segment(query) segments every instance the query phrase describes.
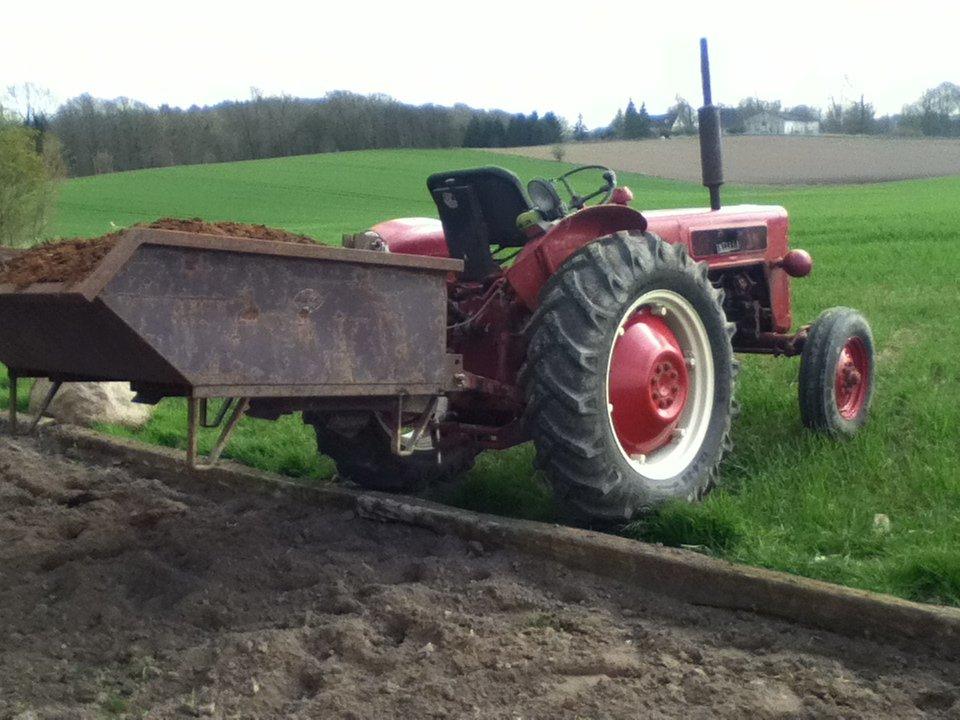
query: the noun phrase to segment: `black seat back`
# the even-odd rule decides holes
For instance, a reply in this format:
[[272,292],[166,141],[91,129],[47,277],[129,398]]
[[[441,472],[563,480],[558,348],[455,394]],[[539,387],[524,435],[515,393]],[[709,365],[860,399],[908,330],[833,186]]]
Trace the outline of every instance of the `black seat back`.
[[497,272],[498,266],[490,251],[491,244],[503,247],[518,247],[524,244],[525,238],[516,225],[517,215],[532,209],[519,179],[510,171],[497,167],[482,167],[434,174],[427,179],[427,184],[436,204],[451,257],[462,259],[465,265],[463,277],[467,279],[479,279]]

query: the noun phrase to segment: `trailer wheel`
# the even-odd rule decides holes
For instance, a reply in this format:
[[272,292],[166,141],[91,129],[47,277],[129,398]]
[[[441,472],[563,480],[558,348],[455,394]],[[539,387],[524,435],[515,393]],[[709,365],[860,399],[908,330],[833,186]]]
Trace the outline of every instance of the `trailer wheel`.
[[799,377],[799,403],[802,422],[809,428],[836,437],[852,436],[866,423],[874,386],[874,345],[870,326],[861,314],[851,308],[835,307],[824,311],[811,326],[801,354]]
[[731,447],[730,432],[736,364],[730,342],[735,327],[727,321],[722,306],[722,292],[710,285],[706,264],[693,262],[682,245],[670,245],[654,235],[620,232],[591,243],[568,259],[543,289],[540,306],[530,321],[528,355],[521,377],[527,397],[526,420],[536,448],[537,463],[549,479],[560,499],[593,520],[624,521],[672,499],[699,500],[714,486],[721,457]]
[[412,455],[400,457],[391,451],[389,438],[374,418],[365,414],[349,418],[324,416],[310,413],[304,415],[304,421],[313,426],[316,435],[318,451],[335,461],[339,477],[368,489],[390,492],[411,492],[435,482],[452,479],[472,467],[477,451],[473,444],[464,442],[446,447],[440,453],[426,437]]

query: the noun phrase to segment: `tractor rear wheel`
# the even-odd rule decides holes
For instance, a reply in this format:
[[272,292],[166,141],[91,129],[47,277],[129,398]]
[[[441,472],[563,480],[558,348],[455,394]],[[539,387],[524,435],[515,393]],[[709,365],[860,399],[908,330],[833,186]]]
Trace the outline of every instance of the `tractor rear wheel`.
[[729,448],[736,366],[730,341],[735,327],[727,322],[722,306],[722,292],[710,285],[706,264],[693,262],[683,246],[669,244],[654,235],[621,232],[594,241],[568,259],[543,289],[540,306],[530,321],[528,355],[521,377],[527,397],[526,420],[536,448],[537,462],[552,484],[559,498],[578,512],[594,520],[624,521],[672,499],[699,500],[714,486],[721,457]]
[[353,416],[325,416],[310,413],[304,415],[304,421],[313,426],[316,435],[318,452],[333,459],[337,466],[338,477],[368,489],[389,492],[412,492],[435,482],[452,479],[471,468],[478,450],[473,444],[466,441],[438,451],[429,436],[422,439],[410,456],[400,456],[393,453],[390,446],[390,438],[374,417],[368,414]]
[[824,311],[811,326],[801,354],[799,377],[799,402],[802,421],[807,427],[835,437],[852,436],[866,423],[874,384],[874,345],[870,326],[861,314],[851,308],[835,307]]

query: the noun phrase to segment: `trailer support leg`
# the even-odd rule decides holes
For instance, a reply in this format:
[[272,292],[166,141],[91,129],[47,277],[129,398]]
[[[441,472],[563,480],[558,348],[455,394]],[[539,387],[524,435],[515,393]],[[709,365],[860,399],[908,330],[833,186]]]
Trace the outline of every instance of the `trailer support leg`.
[[249,398],[239,398],[219,437],[217,442],[211,451],[206,462],[208,467],[213,466],[218,460],[222,452],[225,448],[234,430],[239,422],[242,418],[249,406]]
[[8,371],[9,402],[8,411],[8,420],[10,435],[17,435],[18,425],[18,376],[12,371]]
[[30,426],[28,434],[32,433],[35,431],[54,398],[62,385],[62,381],[54,381],[49,389]]
[[409,437],[404,438],[403,413],[403,396],[397,396],[396,414],[393,426],[384,421],[379,413],[374,413],[374,417],[391,440],[391,451],[402,458],[413,454],[419,441],[428,430],[431,420],[434,418],[439,401],[439,395],[433,398],[427,408],[420,416],[410,430]]
[[198,432],[200,403],[200,399],[192,397],[188,397],[188,430],[186,456],[188,465],[192,468],[197,467],[198,444]]
[[[201,419],[205,412],[206,399],[192,398],[188,398],[188,422],[187,463],[192,469],[201,470],[212,468],[216,464],[227,445],[234,431],[249,407],[250,402],[249,398],[237,398],[228,417],[216,442],[205,461],[201,462],[198,447],[198,435],[201,424],[205,427],[215,427],[206,423]],[[221,420],[225,413],[220,413]]]

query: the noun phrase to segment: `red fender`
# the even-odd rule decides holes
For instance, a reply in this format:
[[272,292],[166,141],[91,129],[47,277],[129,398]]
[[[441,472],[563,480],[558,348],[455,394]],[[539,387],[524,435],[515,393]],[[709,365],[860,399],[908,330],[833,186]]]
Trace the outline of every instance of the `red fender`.
[[370,229],[377,233],[391,251],[400,254],[423,255],[437,257],[449,257],[449,253],[441,223],[438,219],[430,218],[401,218],[381,222]]
[[531,310],[537,307],[541,290],[547,281],[566,260],[572,254],[593,240],[620,231],[646,232],[647,222],[640,212],[621,205],[606,204],[589,207],[563,219],[541,237],[527,244],[506,273],[507,280],[523,303]]

